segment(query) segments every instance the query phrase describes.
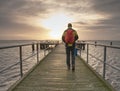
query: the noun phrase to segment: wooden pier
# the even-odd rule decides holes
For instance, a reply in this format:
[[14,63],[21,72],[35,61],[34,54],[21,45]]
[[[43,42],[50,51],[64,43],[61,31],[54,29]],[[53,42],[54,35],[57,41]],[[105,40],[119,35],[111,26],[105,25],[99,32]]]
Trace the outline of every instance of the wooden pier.
[[71,72],[73,71],[71,70],[68,71],[66,65],[66,60],[65,49],[64,45],[60,44],[35,67],[25,76],[24,75],[23,79],[18,82],[11,87],[8,91],[115,91],[111,86],[102,80],[92,71],[87,66],[79,57],[76,57],[76,67],[75,72]]

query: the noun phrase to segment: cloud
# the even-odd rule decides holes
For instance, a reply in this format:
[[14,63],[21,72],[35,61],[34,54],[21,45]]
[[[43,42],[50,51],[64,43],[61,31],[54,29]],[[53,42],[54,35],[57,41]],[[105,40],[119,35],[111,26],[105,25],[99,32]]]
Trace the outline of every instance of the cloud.
[[[32,20],[29,18],[39,16],[40,18],[40,13],[42,13],[41,16],[43,16],[43,14],[47,12],[47,10],[43,3],[39,1],[40,2],[34,2],[31,0],[27,1],[29,0],[1,0],[0,3],[0,30],[11,29],[11,30],[14,29],[14,30],[17,29],[25,30],[26,28],[26,30],[33,27],[34,26],[30,26],[28,22],[28,24],[26,23],[27,24],[23,23],[26,22],[26,19]],[[30,22],[32,22],[31,20]]]
[[102,1],[98,0],[93,0],[94,3],[93,8],[94,9],[99,12],[102,12],[108,14],[116,15],[117,13],[117,15],[120,14],[120,12],[118,12],[120,7],[120,1],[118,0],[106,0]]
[[[101,34],[101,36],[104,36],[104,39],[106,35],[106,39],[110,39],[114,38],[115,39],[119,39],[118,33],[119,35],[120,33],[120,25],[119,27],[120,23],[120,15],[119,17],[120,13],[119,11],[120,5],[120,1],[118,0],[106,0],[102,1],[98,0],[91,0],[93,3],[90,9],[93,11],[93,14],[98,13],[96,14],[103,15],[104,18],[99,19],[95,20],[92,21],[97,21],[93,24],[90,24],[86,22],[86,23],[83,24],[83,27],[81,26],[78,27],[82,27],[85,30],[91,30],[86,32],[88,32],[91,33],[90,32],[94,34],[90,34],[96,36],[97,37],[96,35],[100,36],[98,35]],[[102,39],[102,37],[100,38],[99,36],[98,40],[99,38]],[[79,24],[81,25],[81,23]]]
[[109,17],[107,18],[108,19],[102,20],[98,23],[101,24],[99,23],[104,24],[110,26],[118,26],[119,28],[120,20],[120,14],[119,10],[120,6],[120,1],[118,0],[106,0],[102,1],[98,0],[93,0],[94,4],[92,8],[93,9],[98,13],[101,14],[106,15]]
[[[78,4],[79,0],[74,1],[72,0],[66,1],[66,2],[62,0],[58,1],[59,0],[44,0],[46,1],[42,0],[39,1],[37,0],[32,1],[34,0],[1,0],[0,7],[0,27],[4,28],[5,27],[6,29],[6,26],[11,28],[13,26],[20,27],[18,26],[23,27],[21,26],[23,25],[24,28],[25,25],[18,23],[19,21],[22,22],[22,21],[25,22],[25,19],[23,18],[27,18],[28,19],[32,17],[38,17],[42,19],[42,18],[46,18],[50,13],[54,13],[58,10],[67,10],[72,12],[80,9],[80,5],[79,7]],[[67,4],[69,3],[70,5]]]
[[[120,1],[118,0],[103,0],[105,1],[97,0],[66,0],[68,1],[60,0],[1,0],[0,3],[0,33],[1,31],[0,38],[2,35],[6,36],[4,35],[8,36],[7,33],[13,34],[22,35],[20,34],[32,35],[32,33],[36,34],[35,33],[47,36],[46,33],[50,31],[48,30],[47,30],[40,25],[38,25],[37,26],[36,21],[42,22],[40,21],[43,20],[49,17],[50,15],[61,12],[65,13],[70,16],[75,17],[76,20],[72,22],[77,29],[85,30],[93,33],[90,34],[92,35],[96,35],[98,31],[98,35],[101,32],[105,32],[106,36],[109,36],[108,39],[111,36],[115,36],[111,34],[114,32],[114,34],[120,34],[120,30],[119,32],[120,26],[120,14],[119,10],[120,6]],[[79,35],[81,32],[82,31],[79,31]],[[109,35],[106,34],[109,33]],[[117,37],[112,37],[115,38]]]

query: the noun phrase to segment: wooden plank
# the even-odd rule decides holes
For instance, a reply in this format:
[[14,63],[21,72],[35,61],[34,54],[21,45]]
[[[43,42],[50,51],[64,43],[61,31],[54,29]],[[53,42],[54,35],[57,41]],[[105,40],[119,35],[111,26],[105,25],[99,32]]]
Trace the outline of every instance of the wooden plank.
[[64,45],[58,45],[55,50],[51,51],[53,52],[47,56],[44,60],[45,61],[40,62],[40,64],[30,73],[13,89],[10,90],[13,91],[114,91],[112,90],[104,84],[102,80],[101,80],[87,67],[86,66],[77,56],[76,59],[76,68],[75,72],[71,72],[73,71],[71,70],[68,71],[66,65],[65,49]]

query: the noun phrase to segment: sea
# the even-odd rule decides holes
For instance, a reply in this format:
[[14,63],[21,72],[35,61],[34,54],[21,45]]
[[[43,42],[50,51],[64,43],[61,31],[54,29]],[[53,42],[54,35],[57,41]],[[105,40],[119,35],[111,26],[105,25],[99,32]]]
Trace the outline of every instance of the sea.
[[[8,88],[21,78],[20,67],[20,62],[19,47],[13,47],[15,48],[0,49],[0,91],[7,91]],[[35,55],[36,53],[36,45],[34,45],[34,50],[33,52],[32,45],[27,45],[29,46],[23,46],[22,49],[22,55],[23,63],[22,61],[23,67],[23,74],[24,74],[30,70],[31,68],[37,64],[37,56]],[[44,41],[42,40],[43,41],[29,40],[0,40],[0,47],[6,47],[8,46],[23,45],[37,43],[37,42],[39,43]],[[39,61],[43,58],[45,57],[45,52],[46,54],[50,53],[48,51],[44,52],[44,50],[40,50],[39,57]]]
[[[0,91],[7,91],[8,88],[12,85],[18,80],[21,78],[20,73],[20,64],[19,59],[20,61],[19,52],[19,48],[15,47],[16,48],[0,49]],[[86,40],[83,42],[91,43],[95,44],[94,43],[102,45],[112,46],[119,47],[119,49],[113,48],[107,48],[106,53],[106,63],[109,65],[106,65],[106,70],[105,79],[117,90],[115,91],[120,91],[120,41],[118,40]],[[89,54],[90,54],[88,62],[93,68],[97,72],[102,76],[103,74],[103,67],[104,51],[104,47],[102,46],[89,45]],[[22,49],[22,59],[26,59],[27,60],[23,60],[23,74],[24,74],[30,70],[33,66],[37,64],[37,58],[35,54],[36,54],[36,51],[32,51],[32,47],[31,45],[29,46],[24,46]],[[34,40],[0,40],[0,47],[12,46],[17,45],[29,44],[38,42],[38,41]],[[85,60],[87,60],[87,54],[86,56],[87,50],[86,46],[85,45],[85,50],[82,50],[81,57]],[[42,50],[40,50],[40,55],[39,53],[40,58],[39,58],[40,60],[45,57],[44,55],[44,51]],[[78,53],[79,55],[79,50]],[[29,57],[32,56],[31,58]]]

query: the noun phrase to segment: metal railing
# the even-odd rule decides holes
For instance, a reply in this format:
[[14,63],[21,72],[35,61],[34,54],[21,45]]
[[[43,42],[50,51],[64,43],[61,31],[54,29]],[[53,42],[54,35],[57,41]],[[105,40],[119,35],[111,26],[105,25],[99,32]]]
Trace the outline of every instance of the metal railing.
[[[36,45],[36,53],[34,55],[27,57],[27,58],[23,59],[23,49],[22,49],[24,46],[30,46],[30,45],[33,46],[33,43],[32,44],[16,45],[15,46],[6,46],[6,47],[0,47],[0,50],[2,50],[2,49],[18,48],[19,49],[19,62],[16,63],[16,64],[14,64],[0,71],[0,73],[4,72],[5,70],[8,70],[10,68],[18,64],[20,64],[20,76],[23,77],[23,61],[24,61],[34,56],[37,55],[37,62],[39,61],[38,57],[39,57],[39,49],[38,49],[38,43],[36,43],[34,45]],[[34,50],[32,49],[32,50]],[[32,47],[33,48],[33,47]]]
[[[32,43],[30,44],[16,45],[12,46],[0,47],[0,50],[14,48],[18,48],[19,50],[19,62],[13,64],[8,67],[4,68],[5,69],[0,70],[0,74],[1,73],[13,67],[14,66],[18,65],[19,63],[20,65],[19,64],[20,68],[20,76],[23,77],[23,61],[24,61],[34,56],[36,56],[37,62],[37,64],[40,60],[40,55],[39,57],[40,49],[40,44],[42,43]],[[34,54],[28,57],[23,59],[23,47],[26,46],[31,46],[32,50],[33,52],[34,50]],[[45,49],[44,50],[44,56],[46,56],[46,50],[47,50],[49,46]],[[57,45],[55,42],[54,45]],[[36,50],[35,51],[35,49],[36,49]]]
[[[94,57],[96,59],[98,60],[96,61],[99,61],[103,63],[103,71],[102,76],[105,80],[106,74],[106,65],[107,65],[116,70],[120,72],[120,68],[114,66],[109,64],[108,62],[107,64],[107,48],[109,48],[120,49],[120,47],[112,46],[103,45],[99,44],[87,43],[85,43],[86,47],[86,55],[87,53],[86,59],[86,63],[89,64],[89,56]],[[90,45],[99,46],[104,48],[103,51],[103,60],[100,59],[89,53],[90,48],[89,47]],[[82,53],[82,49],[80,49],[80,58],[82,56],[81,53]],[[80,45],[80,43],[76,43],[79,45]]]

